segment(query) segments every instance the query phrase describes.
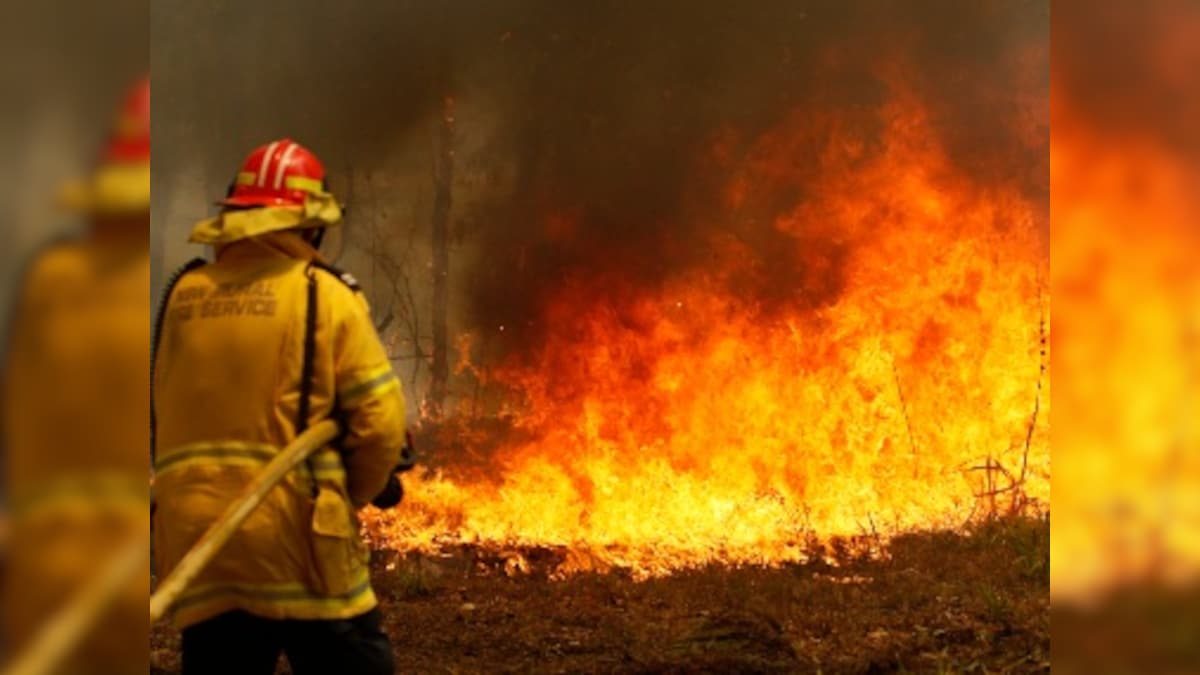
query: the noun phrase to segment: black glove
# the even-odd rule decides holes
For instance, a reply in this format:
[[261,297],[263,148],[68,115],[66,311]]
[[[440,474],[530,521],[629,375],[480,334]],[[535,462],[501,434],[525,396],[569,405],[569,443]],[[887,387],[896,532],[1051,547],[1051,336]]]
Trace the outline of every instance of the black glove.
[[403,487],[398,477],[394,473],[389,475],[388,481],[383,490],[372,500],[371,504],[381,509],[386,509],[395,507],[400,503],[403,497]]
[[402,473],[410,470],[415,466],[416,456],[415,448],[411,432],[406,432],[406,445],[401,449],[399,461],[394,469],[394,473]]
[[400,458],[381,493],[371,501],[372,505],[382,509],[392,508],[399,504],[403,497],[403,486],[396,474],[411,470],[415,464],[415,452],[411,433],[406,432],[406,445],[401,449]]

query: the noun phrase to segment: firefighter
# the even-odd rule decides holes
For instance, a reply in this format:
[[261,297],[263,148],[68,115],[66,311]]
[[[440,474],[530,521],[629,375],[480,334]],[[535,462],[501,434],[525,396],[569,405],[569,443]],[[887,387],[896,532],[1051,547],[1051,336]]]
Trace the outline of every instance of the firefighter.
[[[8,656],[22,655],[49,619],[72,606],[73,599],[123,548],[147,545],[149,533],[146,418],[149,341],[146,328],[149,324],[150,86],[148,78],[136,83],[124,98],[118,118],[90,175],[64,189],[62,200],[81,219],[83,228],[42,248],[26,266],[10,322],[2,376],[2,489],[9,515],[8,550],[0,593],[4,645]],[[63,655],[64,673],[140,673],[149,659],[147,642],[129,638],[148,632],[149,557],[140,573],[74,653]]]
[[288,138],[268,143],[252,151],[231,185],[218,216],[197,224],[189,240],[214,247],[215,262],[189,264],[166,288],[154,340],[152,433],[155,473],[154,545],[160,575],[166,575],[271,457],[305,429],[325,418],[339,419],[345,431],[334,446],[319,451],[276,487],[174,606],[174,620],[182,630],[183,673],[273,673],[280,651],[287,656],[294,673],[392,673],[393,659],[368,576],[368,551],[359,536],[356,512],[390,485],[405,439],[403,394],[354,278],[329,265],[318,249],[326,228],[341,222],[341,206],[327,190],[323,165],[311,151]]

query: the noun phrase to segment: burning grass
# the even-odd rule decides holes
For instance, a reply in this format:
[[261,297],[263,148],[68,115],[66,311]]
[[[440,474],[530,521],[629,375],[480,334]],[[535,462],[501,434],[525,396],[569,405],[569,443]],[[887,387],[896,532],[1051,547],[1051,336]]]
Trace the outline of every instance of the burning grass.
[[565,270],[537,291],[518,342],[502,359],[461,367],[482,381],[492,398],[455,414],[475,420],[503,420],[506,428],[467,432],[451,442],[465,447],[467,471],[448,470],[444,435],[424,445],[428,467],[408,478],[405,508],[366,518],[377,545],[432,553],[447,545],[566,547],[645,577],[706,565],[793,563],[807,559],[806,540],[953,527],[989,512],[1035,512],[1050,507],[1049,301],[1038,206],[1010,185],[984,185],[961,171],[937,143],[929,113],[897,80],[886,103],[871,115],[876,132],[865,141],[859,129],[798,109],[761,137],[742,140],[736,159],[726,150],[696,164],[698,175],[722,177],[730,192],[686,230],[689,255],[660,261],[667,272],[648,279],[616,240],[593,256],[603,263]]

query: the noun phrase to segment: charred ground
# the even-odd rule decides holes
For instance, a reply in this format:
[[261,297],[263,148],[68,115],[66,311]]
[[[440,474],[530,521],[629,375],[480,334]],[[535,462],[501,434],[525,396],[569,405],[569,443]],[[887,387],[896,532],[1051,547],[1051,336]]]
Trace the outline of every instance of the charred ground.
[[[447,673],[518,672],[613,672],[617,673],[774,672],[872,673],[885,672],[1047,672],[1050,652],[1049,576],[1049,519],[996,519],[962,532],[929,532],[900,536],[884,547],[882,556],[865,556],[873,541],[840,541],[820,548],[827,560],[768,569],[713,566],[640,582],[617,570],[580,573],[558,581],[552,575],[571,552],[549,549],[503,551],[463,548],[435,557],[376,550],[372,567],[400,672]],[[151,632],[152,674],[178,673],[178,634],[161,624]]]

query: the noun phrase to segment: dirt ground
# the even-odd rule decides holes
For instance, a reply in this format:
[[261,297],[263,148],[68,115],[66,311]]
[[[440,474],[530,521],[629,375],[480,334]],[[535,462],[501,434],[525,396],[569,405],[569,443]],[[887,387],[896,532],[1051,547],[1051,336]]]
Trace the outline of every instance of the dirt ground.
[[[584,573],[555,581],[553,573],[570,553],[555,550],[493,551],[465,548],[434,557],[376,551],[373,563],[375,583],[393,640],[399,673],[807,673],[962,672],[1044,672],[1050,670],[1049,519],[1020,519],[986,523],[967,532],[935,532],[902,536],[887,545],[883,556],[864,557],[851,542],[837,542],[826,551],[836,564],[813,562],[773,569],[710,567],[639,582],[622,572]],[[178,635],[162,624],[151,631],[152,675],[178,672]]]

